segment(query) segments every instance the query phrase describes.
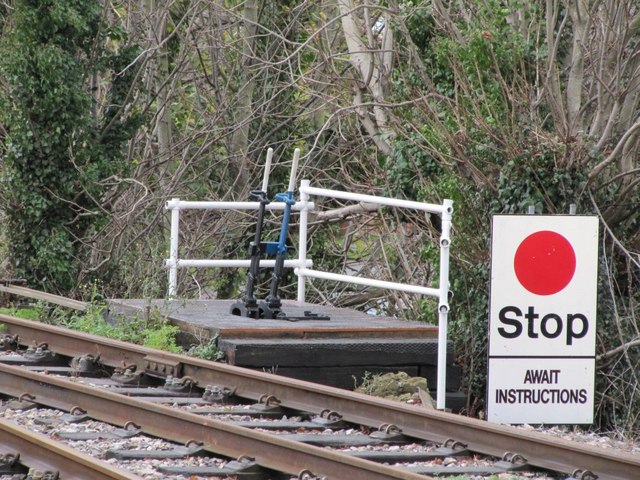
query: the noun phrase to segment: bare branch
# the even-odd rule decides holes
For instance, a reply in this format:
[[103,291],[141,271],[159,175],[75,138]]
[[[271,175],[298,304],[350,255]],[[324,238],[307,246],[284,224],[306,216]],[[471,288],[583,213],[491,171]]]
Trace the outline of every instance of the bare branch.
[[352,216],[361,215],[359,214],[374,212],[381,207],[377,204],[361,202],[357,204],[343,207],[331,210],[326,210],[318,213],[315,217],[316,221],[325,222],[345,219]]

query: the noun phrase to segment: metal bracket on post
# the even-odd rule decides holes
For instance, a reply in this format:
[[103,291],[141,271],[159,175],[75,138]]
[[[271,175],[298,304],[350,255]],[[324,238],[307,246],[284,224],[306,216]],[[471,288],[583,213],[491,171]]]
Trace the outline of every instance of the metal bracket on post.
[[[284,262],[287,254],[288,248],[286,244],[289,227],[292,206],[296,203],[294,196],[295,190],[295,181],[300,155],[300,149],[295,149],[293,159],[288,188],[287,192],[278,194],[274,197],[279,201],[285,204],[280,233],[278,242],[266,242],[266,247],[267,253],[275,253],[276,257],[274,270],[271,279],[270,292],[266,298],[258,304],[260,318],[289,321],[322,320],[331,320],[328,316],[316,314],[309,311],[304,311],[303,315],[297,316],[290,316],[281,311],[282,303],[278,295],[280,282],[282,278],[284,267]],[[304,255],[306,256],[306,223],[304,232],[305,250]],[[308,201],[308,194],[306,197]]]
[[268,148],[267,155],[261,190],[257,190],[251,191],[250,195],[259,201],[259,204],[254,239],[250,244],[249,248],[250,264],[244,296],[241,301],[234,302],[230,308],[230,313],[234,315],[256,319],[260,317],[260,311],[258,307],[258,303],[254,295],[255,285],[257,281],[259,273],[259,262],[264,249],[264,245],[261,240],[266,206],[269,202],[267,195],[268,183],[273,153],[273,148]]
[[270,292],[264,301],[260,302],[261,318],[272,319],[277,318],[281,312],[281,301],[278,295],[279,284],[283,274],[284,262],[287,252],[286,242],[287,238],[292,205],[295,204],[294,194],[295,184],[295,180],[300,154],[300,149],[296,148],[294,153],[289,183],[287,192],[276,195],[275,199],[285,203],[276,255],[276,261],[273,273],[271,279]]

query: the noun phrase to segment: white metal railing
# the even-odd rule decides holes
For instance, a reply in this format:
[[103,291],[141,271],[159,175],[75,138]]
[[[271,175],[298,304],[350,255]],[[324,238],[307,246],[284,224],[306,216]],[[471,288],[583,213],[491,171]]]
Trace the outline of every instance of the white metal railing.
[[[444,409],[446,401],[446,371],[447,337],[449,305],[448,301],[449,291],[449,258],[450,236],[453,208],[453,201],[445,199],[441,205],[424,203],[399,199],[358,194],[348,192],[311,187],[309,180],[302,180],[300,190],[302,201],[309,201],[310,195],[321,196],[401,208],[413,209],[441,215],[442,222],[440,241],[439,286],[435,288],[377,280],[373,279],[313,270],[305,266],[296,268],[295,272],[299,277],[308,277],[338,281],[394,290],[403,291],[437,297],[439,301],[438,308],[439,319],[438,326],[437,409]],[[301,211],[300,226],[300,238],[305,231],[305,244],[306,242],[307,219],[302,217]],[[302,285],[302,294],[298,291],[298,300],[304,300],[304,283],[299,280],[298,286]],[[307,251],[299,252],[299,261],[303,265]]]
[[[311,187],[309,180],[302,180],[300,188],[300,200],[291,208],[299,213],[299,235],[298,258],[285,260],[285,267],[293,268],[298,278],[297,301],[305,302],[305,278],[316,278],[421,294],[438,298],[438,353],[437,408],[444,409],[446,396],[446,372],[447,338],[449,303],[449,252],[453,205],[453,201],[447,199],[440,205]],[[309,199],[312,195],[423,211],[440,215],[442,220],[440,245],[439,285],[434,287],[406,284],[315,270],[309,268],[314,264],[307,258],[308,213],[316,207]],[[175,295],[177,290],[177,269],[187,267],[249,267],[251,260],[191,260],[179,258],[179,211],[189,209],[233,209],[237,210],[258,209],[260,202],[207,202],[183,201],[175,198],[167,202],[166,208],[171,210],[170,258],[166,260],[166,265],[169,269],[169,295]],[[283,210],[285,205],[282,201],[266,204],[268,210]],[[273,267],[276,261],[263,259],[259,262],[261,267]]]
[[[228,267],[245,268],[250,267],[250,260],[230,259],[179,259],[179,237],[180,211],[192,209],[205,210],[258,210],[260,202],[230,202],[208,201],[186,201],[175,198],[168,201],[165,208],[171,211],[170,256],[165,262],[165,266],[169,269],[169,275],[168,296],[175,296],[177,292],[177,274],[179,268],[224,268]],[[311,260],[303,260],[301,256],[297,259],[285,260],[284,265],[287,268],[308,267],[313,265]],[[304,211],[308,216],[308,211],[313,210],[316,206],[311,202],[296,202],[291,209],[295,211]],[[264,207],[268,210],[284,210],[285,202],[271,202]],[[273,268],[276,260],[260,259],[259,267]],[[297,282],[304,282],[304,278],[299,278]]]

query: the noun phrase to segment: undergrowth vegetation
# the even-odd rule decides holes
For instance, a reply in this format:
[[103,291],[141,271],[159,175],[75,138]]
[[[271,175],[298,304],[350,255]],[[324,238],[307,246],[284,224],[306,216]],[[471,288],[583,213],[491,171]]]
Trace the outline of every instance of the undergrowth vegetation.
[[218,335],[214,335],[205,341],[193,345],[188,349],[187,354],[189,355],[207,360],[218,361],[224,359],[224,352],[221,351],[218,346]]
[[106,303],[95,301],[88,303],[88,308],[84,311],[69,311],[63,308],[53,307],[41,302],[32,307],[17,307],[0,308],[0,313],[63,327],[103,337],[132,343],[155,349],[176,353],[180,353],[208,360],[217,361],[223,360],[224,354],[218,347],[218,335],[191,343],[188,348],[181,346],[178,341],[181,331],[179,327],[171,324],[154,309],[146,318],[139,316],[126,317],[122,315],[108,316]]
[[39,303],[33,307],[25,308],[2,308],[0,312],[26,319],[63,327],[103,337],[137,344],[151,348],[177,353],[183,353],[183,349],[176,343],[176,336],[180,331],[179,327],[169,324],[167,320],[158,315],[150,315],[149,318],[116,316],[110,317],[108,321],[105,315],[107,305],[98,303],[89,303],[86,311],[69,311],[63,308],[53,307],[43,303]]
[[[480,414],[485,407],[487,360],[490,223],[492,214],[524,214],[530,206],[539,214],[569,214],[569,205],[575,205],[579,214],[598,215],[600,222],[596,411],[594,427],[636,436],[640,430],[639,322],[637,318],[639,267],[636,254],[640,239],[638,180],[631,180],[625,171],[634,160],[625,139],[618,140],[632,121],[624,124],[614,111],[610,116],[610,130],[601,130],[600,116],[609,114],[586,104],[575,110],[582,97],[569,95],[569,88],[584,88],[587,80],[599,83],[602,79],[593,77],[596,67],[606,71],[613,64],[585,66],[574,86],[573,71],[561,71],[549,56],[550,40],[555,40],[553,55],[588,62],[570,44],[571,37],[549,37],[546,44],[513,15],[515,10],[502,7],[491,1],[478,5],[471,17],[462,9],[445,21],[455,34],[455,41],[432,24],[435,10],[420,7],[416,10],[432,21],[406,24],[412,39],[429,39],[413,44],[422,61],[424,76],[415,75],[415,70],[396,71],[398,83],[420,90],[424,95],[439,93],[447,100],[409,108],[405,113],[408,122],[417,115],[424,119],[423,127],[399,137],[389,167],[395,193],[426,198],[452,198],[455,203],[451,274],[452,303],[450,329],[458,361],[464,368],[465,387],[469,393],[467,407],[469,414]],[[629,153],[625,160],[619,158],[610,176],[599,174],[619,142],[618,148]],[[541,68],[564,80],[566,97],[560,96],[560,85],[545,84],[538,75]],[[518,13],[527,18],[545,18],[538,6],[521,4]],[[585,27],[572,9],[564,13],[569,29]],[[607,8],[592,11],[592,21],[615,21]],[[437,263],[437,250],[426,244],[422,253],[430,262]],[[594,34],[589,47],[601,50]],[[599,104],[610,95],[600,92]],[[623,50],[631,45],[618,45]]]

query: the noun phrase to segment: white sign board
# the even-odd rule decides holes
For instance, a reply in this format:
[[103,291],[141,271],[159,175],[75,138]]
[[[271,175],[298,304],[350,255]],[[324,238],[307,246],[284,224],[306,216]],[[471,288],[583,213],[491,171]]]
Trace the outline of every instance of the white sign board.
[[592,423],[595,362],[598,231],[598,217],[587,216],[497,215],[493,216],[489,340],[489,372],[487,392],[488,420],[501,423],[561,423],[565,424]]

